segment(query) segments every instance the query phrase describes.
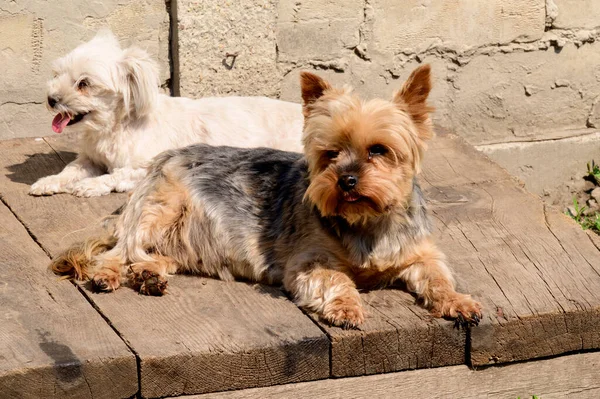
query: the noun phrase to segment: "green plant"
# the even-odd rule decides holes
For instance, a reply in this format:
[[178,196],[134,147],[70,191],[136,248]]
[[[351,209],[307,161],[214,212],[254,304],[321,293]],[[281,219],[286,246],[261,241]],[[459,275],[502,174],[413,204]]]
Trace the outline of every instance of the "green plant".
[[575,196],[573,199],[573,211],[567,211],[566,214],[576,221],[581,227],[585,230],[589,229],[596,232],[596,233],[600,233],[600,213],[597,212],[593,215],[588,216],[584,215],[584,211],[588,208],[585,206],[580,206]]
[[568,211],[568,215],[570,215],[574,220],[580,224],[582,223],[582,221],[585,217],[582,213],[587,209],[586,206],[580,206],[578,202],[576,197],[573,197],[573,206],[574,212],[570,211]]
[[595,180],[596,184],[600,185],[600,166],[596,164],[595,163],[593,159],[592,161],[587,163],[588,175],[591,178]]

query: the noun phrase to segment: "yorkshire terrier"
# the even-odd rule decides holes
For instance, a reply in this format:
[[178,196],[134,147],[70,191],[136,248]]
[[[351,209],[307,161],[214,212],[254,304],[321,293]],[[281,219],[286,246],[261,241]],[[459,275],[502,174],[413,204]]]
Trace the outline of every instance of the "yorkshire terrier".
[[233,144],[240,147],[268,147],[301,152],[302,118],[301,105],[262,97],[209,97],[196,100],[180,97],[171,97],[160,93],[158,66],[147,52],[137,47],[121,48],[115,36],[109,30],[102,30],[90,41],[81,45],[53,63],[54,77],[48,82],[47,106],[55,115],[51,125],[54,132],[72,131],[81,133],[78,157],[58,174],[41,178],[31,186],[30,195],[51,195],[57,193],[70,193],[77,196],[88,197],[105,195],[113,191],[122,192],[131,190],[147,173],[146,167],[155,156],[163,151],[197,143],[216,145]]
[[455,319],[464,324],[477,324],[482,317],[480,304],[467,295],[456,292],[453,278],[442,254],[433,243],[424,198],[416,179],[426,141],[432,136],[431,109],[426,102],[430,89],[430,67],[426,65],[415,70],[391,101],[378,100],[362,101],[348,88],[336,89],[314,74],[302,73],[301,82],[304,117],[304,155],[264,148],[252,149],[195,145],[163,153],[155,159],[148,174],[131,196],[117,223],[114,236],[103,240],[92,240],[68,251],[53,262],[53,271],[80,279],[92,278],[92,287],[101,291],[115,291],[124,280],[144,294],[161,295],[167,286],[166,275],[174,273],[192,273],[228,280],[238,278],[268,284],[282,284],[298,305],[315,312],[329,324],[348,328],[358,326],[365,320],[358,289],[382,288],[401,281],[435,316]]

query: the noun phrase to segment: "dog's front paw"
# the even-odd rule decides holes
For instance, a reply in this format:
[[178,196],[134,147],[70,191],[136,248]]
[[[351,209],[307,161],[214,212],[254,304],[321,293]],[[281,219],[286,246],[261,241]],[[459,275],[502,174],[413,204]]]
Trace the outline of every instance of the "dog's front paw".
[[350,297],[338,297],[331,301],[325,308],[322,316],[325,321],[332,325],[341,327],[345,329],[355,328],[364,322],[364,314],[362,306],[360,302],[360,298]]
[[432,311],[434,315],[455,320],[456,327],[464,327],[472,325],[478,325],[482,318],[482,306],[469,295],[456,293],[456,294],[440,303],[435,305]]
[[87,178],[73,184],[71,188],[72,194],[81,197],[93,197],[106,195],[111,194],[112,188],[103,182],[96,178]]
[[36,182],[30,187],[29,194],[34,196],[51,195],[57,193],[66,192],[65,187],[66,183],[63,181],[59,175],[52,175],[40,179]]

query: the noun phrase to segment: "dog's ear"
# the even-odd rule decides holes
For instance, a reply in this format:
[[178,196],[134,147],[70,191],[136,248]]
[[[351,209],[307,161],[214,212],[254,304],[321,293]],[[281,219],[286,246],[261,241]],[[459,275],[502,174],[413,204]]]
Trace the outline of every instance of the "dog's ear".
[[301,89],[301,93],[305,110],[308,105],[313,103],[324,94],[325,91],[332,89],[328,82],[316,75],[309,72],[301,72],[300,77]]
[[125,109],[131,114],[138,118],[146,115],[152,112],[155,108],[159,92],[159,75],[157,65],[147,52],[137,47],[131,47],[123,51],[123,56],[121,61],[122,75],[124,79],[123,93],[124,97]]
[[409,114],[419,129],[419,134],[421,139],[428,139],[432,136],[431,125],[429,114],[433,112],[433,108],[429,106],[426,101],[431,90],[431,69],[428,63],[414,70],[404,84],[400,91],[395,93],[393,101]]
[[92,40],[94,42],[98,42],[120,49],[120,45],[118,40],[115,36],[110,29],[105,27],[100,29],[96,34]]

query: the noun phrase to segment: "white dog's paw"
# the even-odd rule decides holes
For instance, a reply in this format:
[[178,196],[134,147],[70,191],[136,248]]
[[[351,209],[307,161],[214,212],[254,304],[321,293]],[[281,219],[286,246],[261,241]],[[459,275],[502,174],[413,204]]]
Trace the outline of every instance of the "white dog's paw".
[[87,178],[73,184],[71,190],[72,194],[81,197],[91,197],[107,195],[111,193],[112,188],[100,180],[95,178]]
[[51,195],[57,193],[66,192],[65,188],[66,184],[63,180],[59,175],[52,175],[40,179],[36,182],[30,187],[29,194],[34,196]]

